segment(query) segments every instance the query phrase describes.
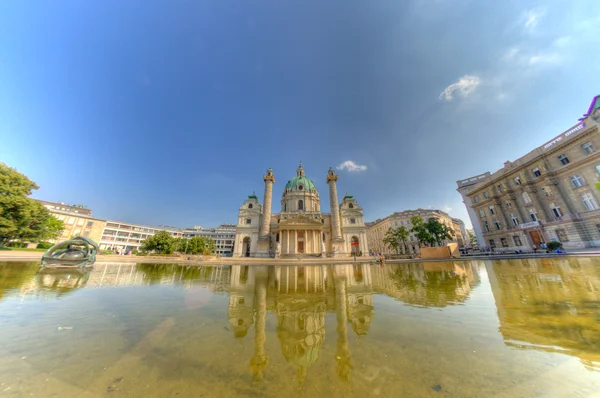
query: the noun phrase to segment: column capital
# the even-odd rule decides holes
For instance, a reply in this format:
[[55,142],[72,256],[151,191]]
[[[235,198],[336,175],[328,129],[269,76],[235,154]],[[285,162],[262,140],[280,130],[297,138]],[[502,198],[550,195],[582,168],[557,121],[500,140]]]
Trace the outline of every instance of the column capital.
[[330,167],[329,171],[328,169],[327,181],[328,185],[331,181],[337,181],[338,177],[335,173],[334,169]]
[[275,179],[273,171],[271,168],[269,168],[264,176],[264,180],[265,182],[270,181],[273,183],[275,183]]

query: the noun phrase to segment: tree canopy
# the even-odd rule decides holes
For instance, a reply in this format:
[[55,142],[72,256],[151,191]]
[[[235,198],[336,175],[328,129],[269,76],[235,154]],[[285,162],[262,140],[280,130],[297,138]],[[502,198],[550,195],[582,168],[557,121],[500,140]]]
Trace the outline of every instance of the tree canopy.
[[410,234],[410,232],[405,226],[401,226],[396,228],[390,227],[386,233],[383,241],[386,245],[395,250],[398,255],[400,247],[403,247],[405,254],[406,252],[406,242]]
[[52,216],[40,202],[28,197],[32,191],[40,187],[21,173],[3,163],[0,163],[0,242],[10,240],[30,241],[34,242],[56,239],[64,228],[64,223]]
[[210,254],[214,252],[216,248],[214,240],[208,237],[199,236],[195,236],[189,239],[185,238],[175,238],[168,232],[164,230],[148,238],[142,243],[141,250],[147,252],[154,252],[160,254],[171,254],[174,252],[189,254]]
[[449,240],[453,238],[454,232],[450,227],[440,222],[437,218],[433,217],[426,222],[419,216],[411,216],[411,222],[413,226],[411,230],[417,238],[421,247],[421,243],[426,243],[432,246],[436,245],[441,246],[444,240]]

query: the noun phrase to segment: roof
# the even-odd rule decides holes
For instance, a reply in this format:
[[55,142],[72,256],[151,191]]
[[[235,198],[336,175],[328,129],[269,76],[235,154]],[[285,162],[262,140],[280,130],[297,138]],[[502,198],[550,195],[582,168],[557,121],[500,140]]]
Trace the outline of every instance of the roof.
[[310,179],[304,176],[297,176],[288,181],[285,187],[286,190],[294,190],[301,189],[298,187],[302,186],[302,189],[313,192],[317,190],[316,189],[314,182]]

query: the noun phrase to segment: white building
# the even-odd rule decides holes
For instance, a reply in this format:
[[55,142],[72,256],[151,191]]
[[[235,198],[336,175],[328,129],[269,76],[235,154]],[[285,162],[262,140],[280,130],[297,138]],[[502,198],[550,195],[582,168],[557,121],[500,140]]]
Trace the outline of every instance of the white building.
[[216,248],[215,253],[224,256],[232,256],[234,248],[236,229],[236,224],[222,224],[215,228],[204,228],[200,226],[196,226],[193,228],[187,228],[183,230],[183,237],[190,239],[195,236],[208,237],[212,239],[215,243]]
[[127,253],[135,250],[139,250],[141,245],[145,239],[163,230],[165,230],[170,233],[176,238],[184,236],[181,228],[160,226],[155,227],[108,220],[105,227],[99,242],[99,246],[101,250],[115,250],[123,253]]

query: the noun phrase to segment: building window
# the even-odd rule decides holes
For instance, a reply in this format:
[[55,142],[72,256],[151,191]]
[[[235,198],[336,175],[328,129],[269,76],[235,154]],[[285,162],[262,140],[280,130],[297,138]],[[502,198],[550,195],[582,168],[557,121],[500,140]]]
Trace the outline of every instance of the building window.
[[514,179],[513,177],[514,184],[517,186],[521,185],[522,182],[521,181],[520,177],[515,177]]
[[483,218],[486,216],[484,209],[480,209],[479,211],[479,215],[482,219]]
[[501,241],[502,247],[507,247],[509,246],[506,238],[501,238]]
[[513,238],[515,246],[522,246],[522,243],[519,236],[513,236]]
[[245,222],[247,224],[251,224],[251,219],[246,219]]
[[530,217],[532,221],[538,221],[537,213],[535,209],[531,209],[530,212]]
[[494,218],[493,221],[497,229],[499,230],[501,229],[501,225],[498,219],[496,218]]
[[581,175],[574,175],[570,177],[573,187],[576,188],[583,186],[585,183]]
[[356,219],[355,218],[351,218],[350,221],[351,224],[356,224]]
[[592,193],[587,193],[583,195],[582,194],[581,199],[583,204],[586,210],[590,211],[592,210],[596,210],[599,208],[595,198]]
[[551,203],[550,206],[555,217],[559,218],[563,216],[562,209],[561,211],[560,207],[553,203]]
[[556,232],[558,240],[562,242],[567,242],[569,241],[568,236],[565,230],[563,229],[556,229]]
[[590,154],[594,152],[594,148],[591,142],[588,142],[582,145],[581,146],[582,150],[587,154]]
[[535,177],[539,177],[541,176],[541,172],[539,168],[535,167],[537,168],[532,169],[533,174]]
[[510,215],[514,226],[518,226],[519,225],[519,221],[517,215],[513,213],[511,213]]
[[489,206],[490,214],[494,215],[495,214],[495,210],[494,206]]
[[487,191],[483,193],[484,198],[487,199],[489,198],[489,194]]
[[248,208],[251,209],[253,208],[253,204],[248,204]]
[[298,189],[301,190],[303,190],[303,185],[298,185]]
[[599,176],[600,174],[600,165],[596,165],[598,166],[595,166],[596,171]]
[[349,203],[348,207],[350,208],[354,208],[354,205],[351,203]]
[[[475,196],[473,199],[475,204],[479,203],[479,199],[478,196]],[[599,165],[598,167],[600,167]]]
[[504,188],[502,184],[499,184],[497,187],[497,188],[499,192],[503,192],[504,190]]
[[87,223],[87,227],[92,227],[93,226],[93,222],[91,221],[90,221]]
[[531,204],[532,202],[530,197],[528,193],[523,191],[522,196],[525,204]]
[[496,247],[495,243],[496,242],[492,239],[489,240],[490,246],[491,248],[495,248]]
[[299,200],[298,203],[298,210],[304,210],[304,207],[303,200]]
[[565,165],[569,163],[569,161],[568,157],[564,154],[563,154],[559,156],[558,157],[558,158],[562,165]]
[[484,221],[483,223],[484,229],[487,231],[485,232],[489,232],[490,231],[488,221]]
[[512,208],[512,203],[507,201],[505,204],[506,209],[508,209]]

